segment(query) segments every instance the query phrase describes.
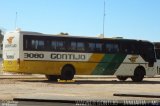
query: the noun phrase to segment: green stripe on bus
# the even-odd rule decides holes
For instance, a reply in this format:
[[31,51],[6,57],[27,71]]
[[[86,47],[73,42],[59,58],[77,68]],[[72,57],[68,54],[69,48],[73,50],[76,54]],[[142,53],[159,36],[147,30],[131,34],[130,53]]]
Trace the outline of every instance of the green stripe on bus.
[[104,55],[103,59],[101,61],[96,67],[93,71],[92,74],[95,75],[113,75],[114,74],[116,70],[120,65],[123,61],[125,59],[126,55],[122,54],[108,54]]

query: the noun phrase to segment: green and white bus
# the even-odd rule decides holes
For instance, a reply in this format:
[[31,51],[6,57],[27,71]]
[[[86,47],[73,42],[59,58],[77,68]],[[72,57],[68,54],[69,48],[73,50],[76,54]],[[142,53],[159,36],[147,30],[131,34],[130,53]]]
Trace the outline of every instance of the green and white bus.
[[20,73],[43,74],[50,80],[55,80],[59,79],[66,80],[72,80],[74,77],[74,75],[115,75],[120,80],[124,81],[128,78],[130,78],[134,81],[138,82],[143,80],[144,76],[149,76],[151,77],[157,75],[156,57],[155,53],[154,44],[148,41],[128,39],[108,38],[84,37],[80,36],[62,35],[55,35],[45,34],[37,32],[23,31],[15,31],[7,33],[4,37],[3,46],[3,71],[10,72]]

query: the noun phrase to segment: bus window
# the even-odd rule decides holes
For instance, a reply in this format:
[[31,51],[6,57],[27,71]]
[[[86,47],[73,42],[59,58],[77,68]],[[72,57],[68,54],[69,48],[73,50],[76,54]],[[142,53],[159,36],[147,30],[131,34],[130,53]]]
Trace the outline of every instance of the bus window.
[[114,52],[119,52],[119,48],[118,44],[114,44],[114,46],[113,44]]
[[119,52],[119,48],[118,44],[111,43],[107,43],[106,46],[106,52],[111,53],[115,53]]
[[23,46],[24,50],[26,50],[30,47],[28,47],[29,45],[29,40],[27,39],[25,39],[24,42],[24,48]]
[[45,50],[47,51],[51,51],[51,41],[50,40],[46,40],[45,43]]
[[125,43],[123,44],[121,44],[121,52],[126,54],[129,53],[129,46]]
[[43,40],[39,40],[38,43],[38,50],[44,50],[44,41]]
[[[32,39],[31,42],[31,49],[34,50],[38,50],[39,51],[44,50],[44,41],[42,40],[36,40]],[[27,47],[28,43],[26,40],[26,45]]]
[[34,50],[34,46],[33,48],[34,44],[34,40],[31,40],[33,39],[26,37],[28,36],[24,36],[23,43],[23,49],[26,50]]
[[95,50],[95,43],[88,43],[88,51],[90,52],[94,52]]
[[136,51],[134,46],[136,46],[131,42],[125,42],[121,43],[121,48],[120,46],[121,52],[121,53],[128,54],[135,54]]
[[138,45],[136,44],[131,44],[130,47],[131,47],[130,54],[139,54],[139,52]]
[[38,40],[36,40],[32,39],[31,42],[31,46],[32,50],[37,50],[38,48]]
[[84,50],[85,52],[85,46],[84,42],[77,42],[77,51],[83,52]]
[[97,52],[102,52],[102,43],[96,43],[95,50]]
[[51,50],[56,50],[56,41],[52,41],[51,44]]
[[70,46],[70,50],[73,51],[77,50],[76,49],[76,42],[71,42]]
[[57,43],[57,47],[56,48],[60,51],[64,51],[65,49],[65,42],[63,41],[58,41]]

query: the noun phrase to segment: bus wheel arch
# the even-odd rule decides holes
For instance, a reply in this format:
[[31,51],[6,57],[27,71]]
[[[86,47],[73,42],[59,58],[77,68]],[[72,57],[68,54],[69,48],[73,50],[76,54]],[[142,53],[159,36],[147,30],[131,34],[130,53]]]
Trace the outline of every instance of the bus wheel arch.
[[137,67],[136,67],[134,71],[134,75],[131,77],[132,81],[137,82],[141,82],[143,80],[144,76],[145,74],[146,76],[146,71],[144,67],[143,66],[139,66]]
[[60,79],[60,76],[58,75],[45,75],[48,80],[51,81],[57,81],[59,77]]
[[61,70],[61,74],[60,79],[63,80],[72,80],[73,79],[76,72],[74,66],[70,64],[66,64],[66,66],[65,64]]
[[120,75],[116,76],[118,79],[118,80],[123,81],[124,81],[128,79],[128,76],[118,76]]

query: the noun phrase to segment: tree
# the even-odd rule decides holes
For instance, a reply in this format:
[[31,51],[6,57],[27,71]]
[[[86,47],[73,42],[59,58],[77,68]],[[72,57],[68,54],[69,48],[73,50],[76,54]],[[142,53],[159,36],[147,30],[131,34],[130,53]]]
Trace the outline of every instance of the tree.
[[2,29],[0,29],[0,43],[2,43],[4,35],[4,33]]

